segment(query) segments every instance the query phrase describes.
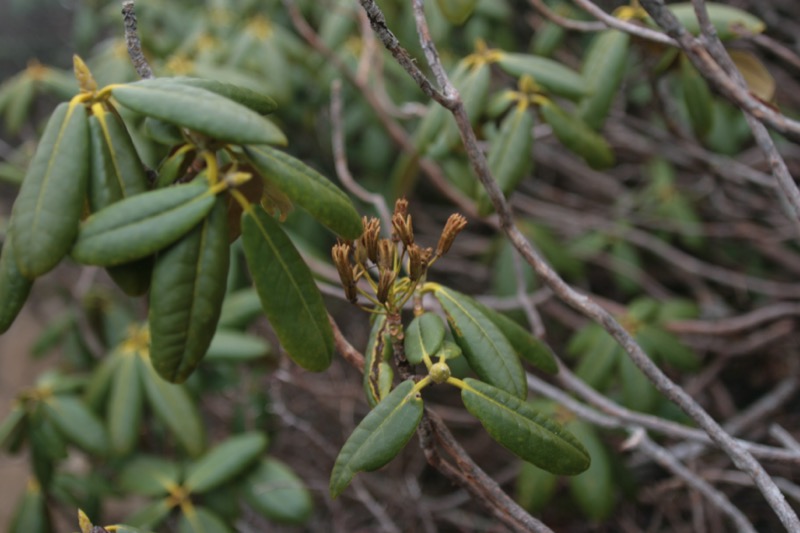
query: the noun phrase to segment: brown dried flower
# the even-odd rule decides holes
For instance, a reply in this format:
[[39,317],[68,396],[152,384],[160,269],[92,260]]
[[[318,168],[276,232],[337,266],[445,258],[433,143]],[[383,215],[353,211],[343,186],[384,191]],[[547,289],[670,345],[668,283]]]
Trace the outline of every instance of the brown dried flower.
[[461,215],[456,213],[451,215],[448,219],[440,237],[436,250],[436,255],[441,256],[447,253],[456,237],[463,229],[467,225],[467,220]]

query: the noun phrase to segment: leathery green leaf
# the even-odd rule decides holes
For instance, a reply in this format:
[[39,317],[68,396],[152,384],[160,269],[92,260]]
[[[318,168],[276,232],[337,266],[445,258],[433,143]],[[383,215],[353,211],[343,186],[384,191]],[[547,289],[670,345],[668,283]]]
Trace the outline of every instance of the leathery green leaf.
[[433,293],[441,304],[446,314],[456,341],[459,345],[473,370],[484,380],[520,398],[527,397],[527,388],[524,371],[516,352],[500,329],[482,312],[472,299],[455,291],[438,286]]
[[8,449],[18,433],[22,428],[26,415],[25,411],[21,405],[14,405],[9,413],[0,425],[0,448]]
[[116,113],[97,107],[89,118],[91,149],[91,167],[88,195],[90,209],[95,212],[121,199],[147,191],[147,180],[144,168],[131,138],[122,120]]
[[55,395],[47,399],[44,404],[48,417],[65,438],[87,452],[100,456],[105,455],[108,449],[108,436],[106,430],[100,421],[78,398],[68,395]]
[[29,481],[26,489],[19,503],[16,508],[12,519],[8,529],[9,533],[47,533],[52,531],[52,527],[46,505],[45,497],[39,485],[33,481]]
[[270,344],[265,340],[256,336],[234,330],[217,329],[212,340],[205,357],[206,361],[230,362],[245,361],[249,361],[262,358],[270,354],[271,350]]
[[556,489],[556,485],[559,477],[528,462],[522,462],[522,466],[516,481],[516,501],[525,509],[531,513],[540,513],[551,499]]
[[689,371],[696,370],[700,365],[700,361],[694,351],[683,345],[678,337],[671,333],[657,326],[649,325],[644,325],[636,331],[636,339],[651,357],[658,357],[666,363],[672,365],[676,368],[683,371]]
[[190,507],[184,509],[179,522],[178,529],[179,533],[231,533],[232,530],[226,525],[224,521],[211,511],[203,507],[198,506]]
[[[726,40],[741,36],[736,32],[737,27],[742,27],[746,33],[762,33],[766,26],[764,22],[755,16],[741,9],[723,4],[708,2],[706,6],[710,20],[721,40]],[[700,32],[699,23],[695,14],[694,7],[690,2],[670,4],[668,8],[685,27],[691,33],[696,34]]]
[[[531,171],[533,160],[531,151],[533,142],[533,116],[527,106],[517,106],[502,121],[498,135],[490,142],[488,154],[488,165],[498,184],[506,196],[510,194],[524,177]],[[482,188],[479,200],[479,209],[481,214],[488,214],[493,210],[487,194]]]
[[710,130],[713,124],[714,115],[713,110],[713,97],[710,89],[702,75],[698,72],[685,55],[681,53],[680,62],[680,80],[684,101],[694,133],[700,139],[704,138]]
[[612,166],[615,161],[614,153],[603,137],[596,133],[584,122],[579,118],[568,114],[555,104],[549,101],[540,105],[540,111],[545,121],[551,125],[554,133],[561,143],[571,151],[580,156],[593,168],[600,169]]
[[383,466],[393,459],[406,444],[416,430],[423,413],[423,404],[420,394],[414,390],[414,382],[409,379],[400,384],[367,415],[355,429],[342,448],[337,458],[331,475],[330,486],[330,495],[335,498],[347,487],[356,473],[363,471],[373,471]]
[[572,495],[577,504],[591,520],[599,522],[609,517],[614,508],[616,492],[608,452],[593,427],[583,421],[575,421],[568,425],[569,429],[585,446],[592,458],[592,462],[588,470],[570,479],[569,484]]
[[89,141],[89,130],[86,109],[80,104],[71,105],[64,102],[56,108],[47,125],[24,179],[13,209],[10,226],[16,261],[19,269],[25,277],[32,279],[49,271],[68,253],[77,233],[88,181]]
[[151,366],[149,362],[144,360],[141,353],[137,359],[141,367],[141,376],[148,402],[155,413],[171,431],[176,439],[191,456],[198,456],[203,452],[205,439],[201,419],[196,405],[190,397],[184,385],[172,384],[162,379]]
[[30,292],[33,282],[26,278],[19,270],[14,255],[14,248],[10,240],[11,236],[9,233],[0,253],[0,334],[5,333],[14,321],[22,308]]
[[114,86],[111,92],[114,98],[121,104],[137,112],[202,133],[218,140],[239,144],[270,144],[285,145],[287,141],[285,135],[271,122],[245,106],[208,90],[179,83],[168,83],[163,80],[154,79],[141,81],[125,85]]
[[112,381],[122,361],[120,350],[118,347],[110,354],[101,360],[94,369],[85,389],[83,397],[85,403],[93,410],[97,412],[101,411],[103,407],[110,390]]
[[267,458],[260,461],[258,466],[248,477],[244,483],[244,498],[255,510],[271,520],[284,524],[302,524],[309,518],[313,509],[313,502],[310,493],[302,481],[289,466],[274,458]]
[[365,359],[363,378],[363,385],[367,400],[372,409],[382,400],[380,384],[381,379],[381,365],[391,352],[390,341],[385,330],[386,321],[387,319],[386,314],[380,314],[374,318],[374,322],[372,326],[368,340],[367,347],[364,353]]
[[168,516],[174,505],[172,501],[168,498],[162,498],[145,506],[126,518],[125,522],[131,526],[147,530],[151,530],[160,524]]
[[143,393],[140,375],[140,366],[137,361],[138,355],[132,350],[119,354],[120,362],[113,378],[107,413],[107,421],[112,451],[117,455],[126,455],[132,451],[136,443],[140,430],[140,423],[143,406]]
[[192,493],[198,494],[211,490],[232,479],[247,469],[264,451],[267,445],[267,439],[264,434],[256,432],[249,432],[231,437],[211,450],[200,459],[189,469],[183,486]]
[[170,489],[179,485],[181,470],[177,463],[158,457],[142,455],[138,456],[127,462],[119,474],[118,480],[119,486],[124,492],[145,496],[158,496],[167,495]]
[[578,107],[578,116],[594,129],[600,129],[605,121],[622,81],[628,56],[630,37],[628,33],[616,30],[607,30],[598,34],[592,42],[583,62],[582,74],[591,93],[581,100]]
[[421,364],[426,356],[431,360],[442,345],[445,335],[445,327],[443,321],[438,315],[428,312],[414,318],[406,330],[404,342],[406,356],[409,362],[413,364]]
[[453,24],[460,25],[466,21],[472,13],[479,0],[437,0],[437,4],[442,13],[449,22]]
[[287,353],[297,364],[310,371],[322,371],[330,365],[333,355],[333,334],[322,298],[309,269],[287,235],[283,231],[278,223],[261,208],[254,206],[242,213],[242,234],[246,260],[265,313]]
[[[604,388],[610,378],[619,358],[624,356],[621,348],[615,339],[597,326],[590,326],[592,343],[588,344],[580,362],[575,371],[576,375],[592,387],[599,389]],[[587,341],[589,336],[587,332]]]
[[215,202],[215,197],[209,193],[208,184],[201,180],[184,185],[149,191],[117,202],[88,217],[81,226],[71,255],[79,263],[102,266],[111,266],[123,264],[151,255],[174,242],[196,225],[210,212]]
[[467,377],[464,381],[466,386],[461,393],[463,401],[468,411],[480,420],[487,432],[498,442],[524,460],[555,474],[566,475],[574,475],[584,471],[590,466],[590,456],[582,444],[569,432],[551,419],[538,412],[528,403],[486,383]]
[[300,206],[321,223],[346,239],[357,239],[363,231],[361,218],[349,198],[329,180],[301,161],[281,151],[268,146],[249,146],[244,149],[248,158],[266,181],[276,186],[295,204]]
[[480,310],[487,317],[497,326],[517,353],[536,367],[551,374],[558,373],[558,368],[555,356],[550,347],[543,341],[533,336],[530,332],[508,317],[492,309],[473,299],[472,301]]
[[526,75],[531,76],[535,82],[548,92],[574,100],[578,100],[588,94],[588,89],[585,81],[580,74],[556,61],[542,57],[527,54],[503,52],[497,62],[501,69],[514,76],[519,77]]
[[149,314],[151,345],[150,350],[151,362],[158,373],[169,382],[181,383],[193,372],[207,351],[215,332],[225,293],[229,259],[229,251],[226,198],[219,196],[209,216],[177,241],[157,255],[152,273]]
[[629,356],[621,352],[618,358],[620,380],[622,384],[622,394],[623,404],[627,407],[643,412],[651,412],[655,407],[658,401],[660,394],[651,382],[635,364]]
[[256,112],[262,115],[269,114],[277,110],[278,106],[276,102],[270,97],[247,88],[232,84],[210,79],[191,77],[177,77],[173,78],[155,78],[165,84],[176,84],[197,87],[209,91],[243,105]]

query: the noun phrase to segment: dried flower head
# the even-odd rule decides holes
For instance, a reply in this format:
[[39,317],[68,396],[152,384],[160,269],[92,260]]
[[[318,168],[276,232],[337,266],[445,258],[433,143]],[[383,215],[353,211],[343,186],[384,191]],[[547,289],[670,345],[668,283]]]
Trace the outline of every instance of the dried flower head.
[[394,284],[397,275],[395,271],[391,270],[382,270],[380,274],[376,294],[376,298],[381,304],[386,304],[388,300],[390,292]]
[[409,278],[415,282],[422,278],[426,272],[433,252],[432,248],[420,248],[417,244],[412,244],[407,249],[409,260]]
[[408,201],[404,198],[397,199],[395,204],[394,215],[398,215],[405,216],[408,211]]
[[407,247],[414,243],[414,236],[411,215],[403,215],[395,213],[392,218],[393,232],[402,243]]
[[361,245],[365,251],[367,258],[374,263],[377,263],[378,259],[378,244],[380,232],[380,221],[376,218],[372,217],[368,221],[367,217],[363,217],[362,220],[364,228],[364,231],[362,235],[359,239],[359,245]]
[[338,243],[332,247],[332,258],[338,273],[347,298],[352,303],[357,302],[357,295],[353,268],[351,266],[349,258],[351,248],[349,244],[345,243]]
[[467,225],[467,220],[461,215],[456,213],[451,215],[448,219],[440,237],[436,250],[436,256],[441,256],[447,253],[456,237],[463,229]]
[[378,253],[377,262],[378,266],[381,271],[394,269],[395,259],[397,251],[395,244],[390,239],[380,239],[378,242]]

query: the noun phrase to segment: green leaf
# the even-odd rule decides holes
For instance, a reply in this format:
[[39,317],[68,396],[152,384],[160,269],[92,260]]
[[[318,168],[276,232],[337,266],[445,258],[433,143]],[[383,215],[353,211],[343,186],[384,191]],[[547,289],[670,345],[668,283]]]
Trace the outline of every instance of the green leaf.
[[540,513],[550,501],[556,490],[556,484],[558,480],[558,476],[527,462],[522,462],[522,466],[516,481],[516,501],[525,509],[531,513]]
[[151,255],[174,242],[205,218],[214,206],[215,196],[209,193],[208,183],[203,180],[198,180],[188,184],[150,191],[119,201],[88,217],[81,225],[77,239],[71,253],[75,260],[84,264],[103,266],[119,265]]
[[211,450],[194,464],[189,470],[183,485],[187,491],[197,494],[206,492],[236,477],[248,468],[264,451],[267,445],[267,438],[263,433],[252,432],[238,435],[231,437]]
[[[740,25],[744,30],[744,34],[752,33],[756,34],[764,31],[766,25],[762,20],[742,9],[718,3],[706,3],[710,20],[721,40],[727,40],[740,36],[741,32],[735,31]],[[686,28],[690,33],[699,34],[700,30],[699,23],[695,14],[694,7],[690,2],[670,4],[668,8]]]
[[449,22],[456,25],[461,25],[469,18],[479,0],[437,0],[437,4],[442,13]]
[[151,346],[150,351],[152,364],[161,377],[173,383],[182,383],[192,373],[205,355],[214,335],[226,290],[226,283],[229,265],[229,246],[227,216],[227,203],[225,197],[217,197],[210,215],[177,241],[157,255],[152,273],[148,320],[150,327]]
[[10,240],[11,235],[7,234],[0,256],[0,334],[5,333],[13,323],[28,297],[33,283],[20,272],[14,256],[14,249]]
[[406,444],[416,429],[423,414],[423,403],[418,392],[414,391],[414,381],[408,380],[400,384],[365,417],[346,441],[337,458],[331,475],[330,486],[330,495],[335,498],[347,487],[356,473],[363,471],[373,471],[383,466],[393,459]]
[[89,453],[102,456],[108,452],[108,435],[102,423],[77,397],[66,395],[55,395],[47,399],[44,404],[48,417],[58,429],[68,440]]
[[497,63],[500,68],[513,76],[520,77],[528,75],[547,92],[575,100],[579,100],[590,92],[582,75],[556,61],[545,58],[527,54],[503,52]]
[[119,488],[124,492],[138,495],[155,497],[167,495],[170,490],[178,486],[180,481],[181,470],[178,464],[160,457],[140,455],[125,463],[118,475]]
[[643,412],[653,412],[660,397],[660,394],[650,381],[635,364],[629,356],[624,353],[620,353],[618,359],[620,379],[622,384],[622,399],[625,406],[632,409]]
[[558,370],[556,359],[552,350],[545,342],[535,337],[526,329],[510,318],[484,305],[476,300],[472,300],[482,313],[494,323],[519,355],[541,370],[551,374],[556,374]]
[[610,517],[615,508],[616,484],[613,478],[609,454],[594,429],[588,423],[576,421],[569,424],[570,431],[582,442],[592,458],[591,464],[588,470],[569,479],[569,483],[572,496],[585,515],[595,522],[600,522]]
[[481,310],[471,298],[441,286],[436,287],[434,294],[441,304],[446,314],[453,334],[473,370],[484,380],[521,398],[527,397],[527,387],[524,370],[514,349],[500,329]]
[[15,404],[9,413],[0,425],[0,448],[9,449],[16,439],[18,434],[24,429],[26,414],[25,410],[20,405]]
[[310,270],[278,223],[259,207],[252,207],[242,213],[242,236],[247,263],[264,310],[280,341],[287,353],[297,364],[310,371],[322,371],[330,365],[333,355],[333,334],[322,298]]
[[126,197],[132,196],[146,191],[148,187],[144,166],[141,161],[123,120],[114,112],[100,108],[93,108],[94,114],[89,117],[91,148],[90,179],[88,189],[89,208],[93,211],[98,211]]
[[693,131],[698,139],[703,139],[711,129],[714,117],[713,108],[713,97],[709,87],[702,75],[698,72],[685,55],[681,53],[680,62],[680,82],[684,100]]
[[100,412],[110,391],[112,380],[116,372],[122,361],[121,352],[119,348],[101,360],[94,369],[84,392],[84,400],[87,405],[95,411]]
[[125,519],[125,523],[135,528],[139,528],[145,530],[153,529],[166,519],[174,505],[170,498],[162,498],[147,505]]
[[277,110],[278,106],[276,102],[270,97],[247,88],[232,84],[210,79],[187,77],[176,77],[174,78],[156,78],[167,84],[176,84],[197,87],[224,97],[240,104],[262,115],[270,114]]
[[602,127],[620,87],[629,55],[630,36],[626,32],[615,30],[606,30],[598,34],[593,40],[583,60],[582,75],[589,90],[589,95],[581,100],[578,107],[578,116],[592,128],[598,130]]
[[125,85],[113,86],[111,93],[116,100],[126,107],[144,115],[149,116],[199,132],[221,141],[239,144],[270,144],[285,145],[287,141],[286,137],[273,123],[246,107],[227,98],[201,88],[178,83],[171,83],[164,79],[156,79],[141,81]]
[[386,314],[380,314],[375,317],[370,332],[366,349],[364,353],[365,359],[363,377],[363,386],[368,403],[372,409],[383,399],[381,385],[384,361],[391,356],[391,347],[390,338],[385,329],[387,318]]
[[466,378],[464,382],[466,386],[461,393],[463,401],[468,411],[480,420],[487,432],[498,442],[524,460],[555,474],[574,475],[584,471],[590,466],[590,457],[586,449],[572,434],[552,420],[536,411],[531,405],[502,390],[472,378]]
[[118,356],[120,361],[114,374],[107,412],[107,422],[111,445],[111,449],[115,455],[124,456],[132,451],[138,439],[143,406],[143,395],[138,356],[134,351],[123,352]]
[[53,531],[46,505],[45,497],[39,485],[35,481],[30,481],[21,499],[16,508],[8,530],[11,533],[48,533]]
[[295,204],[299,205],[318,221],[345,239],[357,239],[363,232],[363,228],[361,218],[349,198],[329,180],[301,161],[281,151],[268,146],[246,146],[245,154],[267,183],[275,186]]
[[141,355],[138,359],[141,369],[141,376],[148,401],[156,415],[164,422],[174,435],[176,439],[187,451],[193,457],[199,456],[204,448],[204,436],[203,427],[197,405],[193,402],[184,385],[172,384],[162,379],[155,371],[149,363],[144,361]]
[[[522,179],[531,172],[533,160],[532,153],[534,120],[531,112],[527,105],[518,105],[502,121],[498,135],[490,141],[487,160],[492,174],[505,195],[508,196],[517,186]],[[491,213],[492,207],[485,190],[481,189],[479,200],[479,212],[484,215]]]
[[649,354],[660,357],[664,362],[673,366],[679,370],[686,371],[690,371],[697,370],[700,366],[700,360],[694,351],[683,345],[677,336],[656,326],[646,325],[638,329],[636,333],[636,339]]
[[406,329],[404,342],[406,359],[412,364],[420,364],[426,359],[430,361],[441,346],[445,336],[445,328],[444,323],[440,317],[433,313],[428,312],[415,317]]
[[616,340],[598,327],[593,329],[593,342],[587,351],[583,353],[581,361],[575,370],[575,374],[592,387],[599,390],[604,389],[614,370],[620,357],[626,357]]
[[184,508],[178,526],[179,533],[232,533],[232,530],[215,514],[209,510],[199,506]]
[[48,123],[29,167],[12,211],[10,228],[17,266],[24,276],[31,280],[47,272],[57,265],[70,249],[76,237],[88,181],[89,141],[89,131],[87,115],[83,105],[63,103],[55,110]]
[[562,144],[571,151],[583,158],[590,167],[597,169],[603,169],[613,166],[615,161],[614,153],[604,138],[591,129],[581,118],[569,114],[552,102],[541,103],[539,108],[544,119],[552,127],[553,132]]
[[271,346],[267,341],[259,337],[249,334],[233,330],[217,329],[212,340],[205,357],[205,361],[224,362],[243,362],[255,360],[268,356],[271,352]]
[[289,466],[274,458],[261,459],[258,466],[243,483],[244,487],[243,497],[257,511],[269,519],[282,524],[301,525],[307,521],[313,510],[313,501],[310,493],[302,481]]
[[262,313],[261,303],[257,292],[251,287],[238,290],[226,296],[221,312],[219,322],[219,326],[223,328],[232,328],[239,329],[245,327]]

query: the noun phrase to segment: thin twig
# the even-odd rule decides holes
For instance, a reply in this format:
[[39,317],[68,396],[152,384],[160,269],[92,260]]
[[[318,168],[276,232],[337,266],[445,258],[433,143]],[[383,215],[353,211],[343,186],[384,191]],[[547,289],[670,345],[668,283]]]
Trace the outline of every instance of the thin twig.
[[369,192],[356,182],[349,170],[345,146],[342,113],[341,80],[337,79],[332,82],[331,89],[331,107],[332,143],[336,172],[343,185],[357,197],[368,204],[373,205],[379,214],[383,231],[387,233],[391,231],[391,214],[383,196],[379,194]]
[[137,32],[137,22],[133,0],[125,0],[122,5],[122,11],[125,31],[124,33],[127,49],[135,70],[142,79],[151,79],[155,77],[152,70],[143,53],[140,39]]
[[588,0],[574,0],[575,4],[609,27],[623,31],[640,38],[654,42],[670,46],[678,46],[676,40],[661,32],[630,22],[622,20],[607,13],[601,8],[594,3]]
[[594,22],[571,19],[563,16],[553,10],[542,0],[529,0],[532,5],[546,18],[552,22],[566,29],[575,31],[586,32],[595,32],[602,31],[608,28],[608,25],[599,21]]
[[690,486],[702,494],[716,507],[728,516],[740,531],[756,533],[755,529],[743,513],[732,504],[724,494],[716,489],[706,481],[696,475],[666,450],[655,443],[648,436],[642,429],[637,438],[635,447],[649,456],[663,467],[681,478]]
[[[531,374],[526,375],[528,387],[532,391],[559,402],[579,417],[601,427],[609,429],[629,429],[634,426],[639,426],[675,439],[685,439],[710,445],[711,440],[706,432],[654,416],[626,409],[594,390],[578,378],[562,365],[558,374],[559,380],[566,388],[576,393],[599,410],[598,411],[581,403],[569,394]],[[763,459],[794,465],[800,465],[800,454],[793,451],[736,439],[739,444],[753,454]]]

